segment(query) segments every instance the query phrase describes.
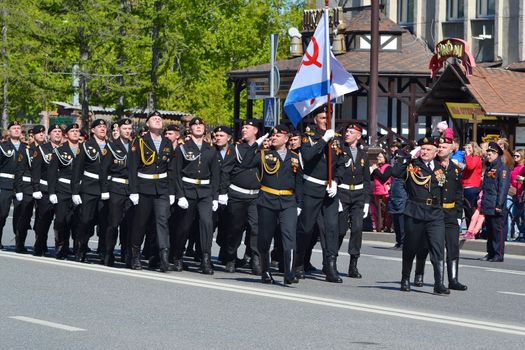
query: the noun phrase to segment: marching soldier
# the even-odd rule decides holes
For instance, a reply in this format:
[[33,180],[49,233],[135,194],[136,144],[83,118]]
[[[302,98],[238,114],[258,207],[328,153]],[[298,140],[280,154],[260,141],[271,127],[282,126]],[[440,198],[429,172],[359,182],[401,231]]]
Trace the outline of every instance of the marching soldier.
[[98,224],[99,239],[98,252],[101,256],[103,262],[104,250],[104,235],[106,227],[107,205],[107,201],[110,196],[106,188],[103,187],[103,183],[107,181],[107,169],[101,166],[108,155],[106,139],[107,123],[102,119],[97,119],[92,122],[91,127],[92,138],[82,143],[80,147],[80,153],[73,163],[72,200],[74,205],[81,205],[78,233],[78,249],[75,257],[76,261],[83,262],[87,262],[88,243],[93,231],[94,226]]
[[[1,243],[2,234],[14,195],[14,187],[15,173],[17,169],[17,159],[19,150],[21,146],[21,127],[19,121],[15,121],[8,124],[8,132],[9,140],[1,144],[0,145],[0,249],[4,249],[4,247]],[[16,231],[16,227],[12,229]]]
[[69,242],[71,234],[77,240],[77,226],[80,206],[75,206],[72,201],[72,193],[73,165],[75,159],[80,153],[80,142],[79,144],[80,132],[79,125],[75,123],[67,126],[63,133],[66,135],[67,142],[61,146],[54,149],[54,155],[51,160],[48,171],[49,184],[48,188],[49,192],[49,199],[51,203],[55,204],[55,214],[54,227],[56,231],[56,248],[55,255],[56,259],[62,260],[66,258],[69,253]]
[[205,131],[204,121],[199,117],[194,117],[189,124],[190,135],[189,140],[177,148],[175,159],[175,183],[178,200],[177,204],[183,210],[179,229],[176,233],[176,242],[174,258],[175,270],[180,272],[183,268],[182,257],[185,244],[196,215],[199,217],[199,232],[202,257],[201,264],[201,272],[205,274],[213,274],[213,269],[211,263],[211,250],[213,235],[213,228],[212,213],[218,209],[218,191],[220,179],[220,171],[216,151],[211,145],[204,141]]
[[48,175],[48,168],[54,154],[54,149],[61,145],[63,131],[60,126],[55,124],[48,129],[49,142],[43,144],[35,148],[32,155],[33,159],[31,169],[31,173],[33,189],[33,197],[36,201],[36,212],[34,226],[35,235],[36,237],[33,254],[36,256],[43,256],[47,250],[47,246],[48,232],[54,217],[55,211],[54,204],[50,201],[48,189],[48,182],[50,179]]
[[484,172],[482,188],[483,194],[481,202],[481,214],[485,215],[485,224],[488,236],[487,243],[487,255],[482,260],[494,262],[503,262],[504,258],[505,238],[503,231],[504,220],[507,216],[506,199],[510,185],[510,170],[502,160],[503,150],[494,142],[490,142],[487,149],[487,158],[488,164]]
[[[443,200],[442,205],[444,214],[446,255],[447,271],[449,284],[448,288],[452,290],[458,290],[462,291],[467,290],[467,286],[461,284],[458,280],[459,246],[459,237],[460,231],[459,222],[461,221],[463,209],[463,188],[461,184],[461,170],[458,165],[450,161],[450,157],[453,151],[453,140],[449,138],[439,138],[438,155],[441,165],[445,170],[445,182],[443,186]],[[422,288],[425,263],[428,253],[428,249],[424,248],[417,254],[414,285]]]
[[234,146],[234,161],[227,167],[222,167],[221,178],[221,184],[220,188],[228,190],[226,195],[227,203],[227,216],[229,219],[226,239],[221,247],[224,252],[222,259],[225,263],[227,272],[235,272],[237,255],[237,251],[241,243],[243,232],[246,232],[247,251],[251,249],[251,258],[252,272],[256,275],[260,275],[260,259],[256,248],[257,246],[258,223],[257,214],[257,198],[259,193],[260,185],[257,166],[247,167],[242,162],[248,152],[252,152],[251,147],[255,143],[259,129],[257,122],[254,120],[246,120],[243,124],[241,132],[242,138],[242,142]]
[[158,111],[153,111],[146,120],[148,131],[143,136],[135,138],[132,143],[131,151],[128,155],[130,201],[135,205],[134,212],[141,215],[133,215],[133,225],[131,229],[131,269],[141,270],[140,253],[140,248],[143,242],[147,224],[150,222],[150,215],[153,215],[153,219],[156,229],[160,260],[160,272],[166,272],[170,271],[169,260],[170,240],[168,222],[170,215],[170,207],[175,201],[173,146],[169,140],[162,136],[163,126],[162,117]]
[[393,170],[393,176],[405,179],[408,198],[405,210],[405,225],[406,231],[405,242],[403,246],[401,291],[410,291],[410,275],[414,257],[427,242],[434,270],[434,294],[447,294],[451,292],[443,285],[444,273],[444,248],[445,234],[444,217],[442,205],[442,189],[446,181],[445,170],[435,159],[439,140],[425,137],[418,142],[419,147],[411,152],[411,159],[404,163],[397,163]]
[[[323,258],[324,264],[323,271],[326,275],[326,282],[342,283],[337,270],[338,240],[338,221],[333,219],[338,216],[338,208],[337,185],[341,183],[344,167],[341,149],[334,145],[328,151],[328,144],[335,136],[334,130],[327,127],[326,105],[315,111],[314,121],[316,126],[313,130],[307,129],[300,153],[304,169],[304,204],[300,219],[300,235],[298,239],[297,273],[299,278],[304,278],[304,256],[311,241],[311,237],[316,225],[318,216],[322,215],[324,219],[324,228],[321,232],[321,240],[324,244],[323,249]],[[332,182],[328,183],[327,151],[332,152]]]
[[120,230],[121,254],[122,262],[126,261],[124,257],[127,255],[131,256],[129,244],[129,229],[127,224],[131,219],[131,210],[132,204],[129,199],[128,156],[130,149],[132,126],[132,121],[128,118],[123,118],[117,123],[118,129],[117,133],[113,132],[119,136],[112,142],[107,144],[108,153],[107,157],[104,157],[105,163],[103,167],[107,168],[108,181],[102,182],[103,192],[109,192],[107,223],[107,227],[105,235],[105,244],[106,252],[104,256],[104,265],[109,266],[114,266],[114,251],[118,235]]
[[260,167],[261,186],[257,202],[259,227],[258,236],[258,248],[260,256],[262,282],[271,285],[274,281],[269,269],[270,259],[269,253],[271,242],[278,224],[282,235],[284,268],[284,284],[299,283],[294,270],[294,252],[296,248],[296,236],[297,216],[301,213],[302,201],[302,172],[298,154],[286,148],[289,137],[289,129],[283,125],[278,125],[273,129],[271,139],[271,150],[256,151],[268,136],[267,134],[258,139],[242,161],[242,165],[247,168]]
[[360,255],[362,240],[363,219],[367,217],[369,206],[369,199],[371,194],[369,161],[367,153],[362,149],[357,146],[362,136],[362,128],[357,124],[349,124],[345,131],[343,150],[343,156],[345,168],[342,181],[339,185],[339,195],[342,205],[343,212],[340,214],[343,219],[339,226],[339,246],[341,246],[344,237],[349,227],[351,228],[348,250],[350,257],[350,262],[348,272],[348,277],[353,278],[360,278],[362,277],[357,268],[357,262]]

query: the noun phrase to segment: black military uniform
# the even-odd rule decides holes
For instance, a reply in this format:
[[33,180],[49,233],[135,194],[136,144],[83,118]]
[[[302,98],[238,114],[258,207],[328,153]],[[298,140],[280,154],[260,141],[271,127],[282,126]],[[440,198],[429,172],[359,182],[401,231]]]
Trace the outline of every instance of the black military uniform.
[[[102,165],[108,155],[107,145],[103,144],[99,145],[94,137],[93,137],[79,145],[80,153],[73,163],[72,196],[80,195],[82,208],[81,207],[78,231],[78,248],[75,260],[85,263],[89,240],[92,235],[94,226],[98,226],[99,242],[97,252],[103,256],[105,251],[104,247],[104,234],[106,230],[107,200],[101,200],[102,189],[108,188],[103,185],[107,181],[107,170]],[[106,125],[105,121],[100,118],[92,122],[91,130],[99,125]]]
[[[401,291],[410,291],[410,275],[414,258],[426,242],[431,254],[431,259],[434,269],[434,277],[435,281],[434,292],[438,294],[448,294],[449,290],[443,286],[444,270],[444,263],[443,259],[445,234],[442,194],[442,187],[445,182],[445,171],[436,160],[432,160],[427,164],[420,158],[407,160],[407,162],[396,164],[393,170],[393,176],[405,179],[408,198],[405,210],[405,225],[406,231],[405,242],[403,246]],[[419,146],[432,145],[437,147],[439,143],[437,139],[426,137],[419,141]]]
[[[33,189],[33,196],[36,200],[36,210],[34,228],[36,239],[34,245],[34,250],[33,254],[37,256],[43,256],[47,249],[48,232],[54,217],[55,209],[54,204],[49,201],[48,182],[49,179],[48,172],[49,165],[54,155],[54,146],[50,141],[40,146],[37,146],[32,155],[33,159],[31,170],[32,183]],[[48,134],[57,129],[61,130],[60,125],[52,125],[48,130]],[[40,200],[35,194],[39,194]]]
[[[127,222],[131,221],[131,210],[132,204],[129,198],[129,184],[128,155],[131,142],[119,138],[107,145],[108,155],[104,159],[103,167],[107,168],[108,180],[102,183],[102,192],[109,192],[110,196],[108,203],[107,226],[105,236],[105,244],[106,252],[104,258],[104,265],[109,266],[114,266],[114,251],[118,235],[120,230],[121,253],[121,257],[131,256]],[[118,122],[117,127],[124,125],[131,125],[132,121],[128,118],[124,118]]]
[[[188,208],[183,211],[179,229],[176,233],[175,260],[175,269],[178,271],[182,270],[182,254],[192,226],[197,214],[199,218],[199,227],[200,243],[202,256],[201,269],[204,274],[213,274],[211,263],[211,249],[213,237],[212,201],[217,201],[220,178],[220,172],[216,149],[204,141],[200,147],[191,139],[177,147],[175,159],[175,179],[176,197],[180,199],[185,198],[188,203]],[[204,122],[201,118],[195,117],[190,121],[190,126]]]
[[[277,225],[279,225],[282,236],[284,267],[284,284],[298,283],[298,279],[295,275],[293,262],[296,245],[296,237],[297,215],[298,209],[303,207],[303,191],[302,171],[298,154],[287,149],[282,154],[275,149],[257,151],[259,145],[253,144],[242,161],[242,166],[248,169],[255,167],[260,167],[261,186],[257,202],[259,227],[258,236],[258,250],[260,255],[261,277],[263,283],[273,283],[274,281],[269,271],[270,258],[269,253],[270,247]],[[288,128],[283,125],[278,125],[273,129],[273,133],[289,134]]]
[[[8,140],[0,145],[0,249],[3,249],[3,245],[1,244],[1,240],[5,223],[9,213],[10,208],[14,195],[14,184],[15,174],[17,167],[17,161],[18,153],[17,149],[11,140]],[[16,121],[8,124],[8,129],[15,125],[21,125]]]
[[[161,261],[160,270],[165,273],[170,269],[168,260],[169,258],[170,242],[168,221],[170,216],[170,195],[174,202],[175,186],[175,180],[173,152],[173,147],[170,141],[163,136],[156,142],[160,145],[157,148],[150,131],[143,136],[135,138],[132,143],[131,151],[128,155],[129,173],[129,190],[132,195],[138,194],[138,203],[132,210],[140,215],[133,215],[133,225],[131,229],[131,248],[132,258],[131,265],[132,269],[141,269],[140,258],[140,248],[143,242],[147,224],[150,222],[150,215],[153,215],[157,236],[160,257]],[[156,111],[148,116],[147,122],[152,116],[161,116]]]
[[[36,149],[35,145],[29,148],[29,146],[23,145],[23,149],[19,149],[17,160],[18,160],[17,170],[15,175],[14,190],[17,196],[22,196],[21,200],[17,199],[14,210],[13,218],[13,222],[15,229],[15,251],[19,253],[26,253],[25,242],[28,229],[31,228],[31,219],[35,202],[33,196],[33,188],[31,180],[31,169],[33,158],[32,154]],[[35,133],[45,132],[45,126],[39,125],[32,128]]]
[[488,236],[487,241],[487,256],[483,259],[493,262],[501,262],[504,260],[505,236],[503,230],[504,221],[507,216],[506,199],[510,185],[510,171],[501,158],[503,152],[496,142],[490,142],[488,147],[487,152],[497,152],[499,157],[491,163],[487,162],[483,178],[482,190],[483,194],[481,202],[481,214],[485,215],[485,224]]
[[[449,161],[448,166],[444,167],[445,171],[445,182],[443,186],[443,201],[442,205],[444,214],[446,257],[449,289],[458,290],[466,290],[468,287],[458,282],[459,247],[459,239],[460,229],[458,219],[462,219],[463,207],[463,187],[461,184],[461,169],[454,162]],[[428,254],[428,249],[423,248],[417,255],[414,285],[419,286],[423,286],[423,279],[426,257]],[[454,140],[450,139],[440,138],[440,143],[452,144]]]
[[[339,248],[341,245],[344,237],[349,227],[351,228],[348,250],[351,258],[349,267],[348,276],[352,278],[362,278],[357,268],[357,261],[359,257],[362,243],[362,238],[364,206],[369,203],[371,192],[371,184],[368,155],[364,150],[358,147],[354,151],[348,145],[343,145],[344,174],[338,190],[340,200],[342,204],[343,210],[340,214],[341,221],[339,224]],[[347,127],[352,128],[362,133],[362,128],[358,125],[352,124]]]
[[[338,205],[339,199],[337,195],[331,198],[326,192],[328,183],[327,144],[323,139],[323,133],[317,129],[312,129],[307,128],[300,152],[301,162],[304,168],[303,182],[304,194],[304,204],[299,221],[300,225],[298,233],[298,245],[296,261],[296,271],[299,278],[304,278],[304,258],[311,241],[312,234],[315,228],[319,215],[323,215],[324,221],[323,230],[321,230],[321,243],[323,243],[323,270],[326,274],[326,280],[330,282],[342,283],[337,271],[338,239],[339,234],[338,225],[338,220],[334,220],[338,214]],[[342,182],[344,167],[341,148],[332,144],[332,180],[338,184]]]
[[[234,161],[227,166],[222,168],[220,192],[227,191],[228,196],[227,215],[229,219],[228,224],[227,237],[225,240],[224,255],[223,259],[226,264],[226,270],[230,272],[235,271],[235,261],[237,257],[237,251],[241,243],[243,232],[247,232],[245,241],[247,244],[246,250],[251,252],[251,256],[252,272],[257,275],[261,274],[260,267],[259,256],[257,250],[258,219],[257,212],[257,198],[259,193],[260,185],[258,177],[258,167],[256,166],[249,168],[242,164],[243,160],[248,152],[252,152],[251,146],[245,142],[237,144],[234,148]],[[258,128],[258,126],[254,120],[246,120],[243,125],[251,125]]]
[[[80,206],[75,206],[72,201],[72,192],[73,164],[75,159],[80,153],[80,142],[73,150],[68,142],[54,149],[55,156],[51,160],[48,170],[49,185],[48,189],[50,196],[56,196],[57,202],[55,206],[55,213],[54,228],[56,231],[56,246],[55,257],[60,260],[65,259],[70,252],[69,247],[70,235],[77,241],[77,233],[80,210]],[[65,131],[66,135],[71,129],[79,129],[79,125],[75,123],[66,127]]]

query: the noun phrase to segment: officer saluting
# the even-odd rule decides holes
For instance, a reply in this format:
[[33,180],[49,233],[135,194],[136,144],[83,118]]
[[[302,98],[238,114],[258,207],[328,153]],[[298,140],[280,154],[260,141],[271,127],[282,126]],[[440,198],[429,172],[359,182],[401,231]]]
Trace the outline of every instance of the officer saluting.
[[190,135],[189,140],[177,148],[175,159],[175,184],[178,200],[177,204],[183,210],[181,223],[177,234],[174,258],[175,270],[181,271],[183,267],[182,262],[182,256],[185,243],[188,237],[197,213],[199,218],[199,227],[200,241],[202,253],[201,272],[205,274],[213,274],[211,262],[211,250],[213,235],[212,213],[218,209],[218,191],[220,179],[220,173],[216,150],[204,140],[205,130],[204,121],[199,117],[195,117],[189,122]]
[[170,268],[168,260],[170,245],[168,220],[170,216],[170,207],[175,201],[175,195],[173,149],[171,142],[166,138],[162,136],[163,126],[162,117],[158,111],[153,111],[145,121],[149,131],[142,136],[134,139],[131,146],[131,151],[128,155],[129,183],[130,199],[135,206],[134,211],[140,214],[133,217],[133,225],[131,231],[131,251],[132,255],[131,268],[137,270],[142,269],[140,261],[140,250],[150,215],[153,213],[157,233],[160,259],[160,272],[167,272]]
[[248,152],[242,162],[242,167],[251,168],[255,165],[260,167],[261,186],[257,203],[259,227],[258,238],[258,248],[262,273],[261,278],[263,283],[270,284],[275,282],[269,271],[270,258],[269,253],[271,242],[278,223],[282,234],[284,269],[284,284],[298,283],[299,279],[295,275],[293,262],[296,243],[296,236],[297,216],[301,213],[302,201],[302,172],[298,154],[287,149],[287,144],[289,137],[289,129],[284,125],[278,125],[273,130],[271,138],[271,150],[256,151],[268,136],[267,134],[257,140],[255,144],[251,146],[251,152]]
[[[438,155],[441,165],[445,170],[445,182],[443,186],[443,200],[442,205],[444,213],[446,254],[449,289],[464,291],[468,287],[458,282],[459,244],[459,237],[460,229],[458,220],[461,220],[463,211],[463,188],[461,184],[461,169],[455,163],[450,161],[450,157],[453,151],[453,139],[443,137],[439,139]],[[414,285],[419,287],[423,286],[423,279],[425,263],[428,251],[425,247],[421,252],[417,254],[416,267]]]
[[434,269],[434,294],[447,294],[451,292],[443,285],[444,271],[444,245],[445,235],[444,218],[442,206],[442,188],[446,180],[444,170],[438,162],[434,160],[437,154],[438,139],[426,137],[418,141],[419,147],[411,152],[410,160],[402,164],[398,163],[393,170],[393,176],[405,179],[408,198],[405,213],[406,236],[403,247],[401,291],[410,291],[410,275],[414,257],[427,241],[431,255],[431,259]]
[[350,263],[348,273],[348,277],[353,278],[360,278],[362,277],[357,268],[357,262],[360,255],[360,251],[362,243],[362,237],[363,219],[367,217],[369,206],[369,199],[371,194],[369,161],[367,153],[362,149],[357,147],[362,135],[362,127],[356,124],[351,124],[347,126],[345,133],[343,149],[343,157],[345,166],[342,181],[339,185],[339,194],[343,209],[342,215],[343,220],[339,227],[339,244],[340,246],[350,224],[351,231],[348,249],[350,256]]

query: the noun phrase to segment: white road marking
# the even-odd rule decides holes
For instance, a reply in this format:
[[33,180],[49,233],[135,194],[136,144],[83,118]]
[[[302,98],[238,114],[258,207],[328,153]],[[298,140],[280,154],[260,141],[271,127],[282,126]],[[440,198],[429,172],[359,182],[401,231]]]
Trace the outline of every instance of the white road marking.
[[194,278],[181,277],[173,275],[165,275],[153,272],[124,270],[100,266],[91,265],[67,261],[67,262],[16,254],[11,252],[0,252],[0,256],[16,259],[90,271],[102,272],[110,274],[157,281],[230,292],[304,303],[371,313],[421,321],[458,326],[488,331],[525,336],[525,327],[508,324],[436,314],[363,303],[321,297],[266,289],[212,281],[207,281]]
[[62,324],[43,320],[22,316],[10,316],[9,318],[17,320],[35,324],[63,330],[71,332],[86,331],[86,329],[79,328]]
[[525,297],[525,293],[518,293],[512,292],[498,291],[498,293],[510,295],[521,296]]

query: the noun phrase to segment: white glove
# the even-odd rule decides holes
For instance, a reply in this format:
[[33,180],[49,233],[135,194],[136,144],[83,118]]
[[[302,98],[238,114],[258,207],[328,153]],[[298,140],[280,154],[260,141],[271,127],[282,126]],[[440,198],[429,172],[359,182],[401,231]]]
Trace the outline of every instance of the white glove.
[[363,218],[366,218],[368,216],[369,210],[369,203],[365,203],[364,205],[363,212]]
[[213,200],[212,203],[212,210],[213,212],[217,211],[218,207],[219,204],[217,200]]
[[129,197],[130,201],[134,204],[132,205],[138,205],[139,201],[139,194],[130,194]]
[[57,196],[56,194],[53,194],[49,195],[49,201],[53,204],[57,204],[58,202]]
[[38,192],[33,192],[32,196],[33,196],[34,199],[39,200],[43,197],[42,192],[40,191],[36,191]]
[[297,216],[301,216],[300,215],[302,211],[303,210],[299,207],[297,207]]
[[101,200],[103,200],[104,201],[109,199],[110,198],[110,194],[107,192],[103,193],[101,193]]
[[338,212],[343,212],[343,206],[341,201],[339,201],[338,210]]
[[420,154],[421,148],[419,145],[418,147],[417,147],[410,152],[411,157],[414,158],[418,158]]
[[73,195],[72,197],[72,201],[75,206],[81,205],[82,203],[82,201],[80,195]]
[[15,196],[17,201],[22,201],[23,199],[23,193],[19,192],[21,193],[16,193]]
[[227,205],[228,200],[228,196],[227,194],[223,194],[218,196],[218,203],[221,205]]
[[267,132],[266,134],[257,139],[256,142],[257,143],[259,147],[263,144],[264,140],[266,140],[269,136],[269,135]]
[[175,195],[169,195],[169,200],[170,206],[174,204],[175,202]]
[[325,142],[329,142],[330,140],[334,138],[335,134],[335,131],[333,129],[329,129],[325,131],[325,133],[322,138]]
[[327,186],[326,191],[327,192],[329,197],[332,198],[336,196],[337,192],[337,183],[334,179],[333,181],[332,179],[331,186]]
[[181,209],[188,209],[189,205],[189,204],[186,198],[184,197],[180,198],[179,197],[177,204]]

